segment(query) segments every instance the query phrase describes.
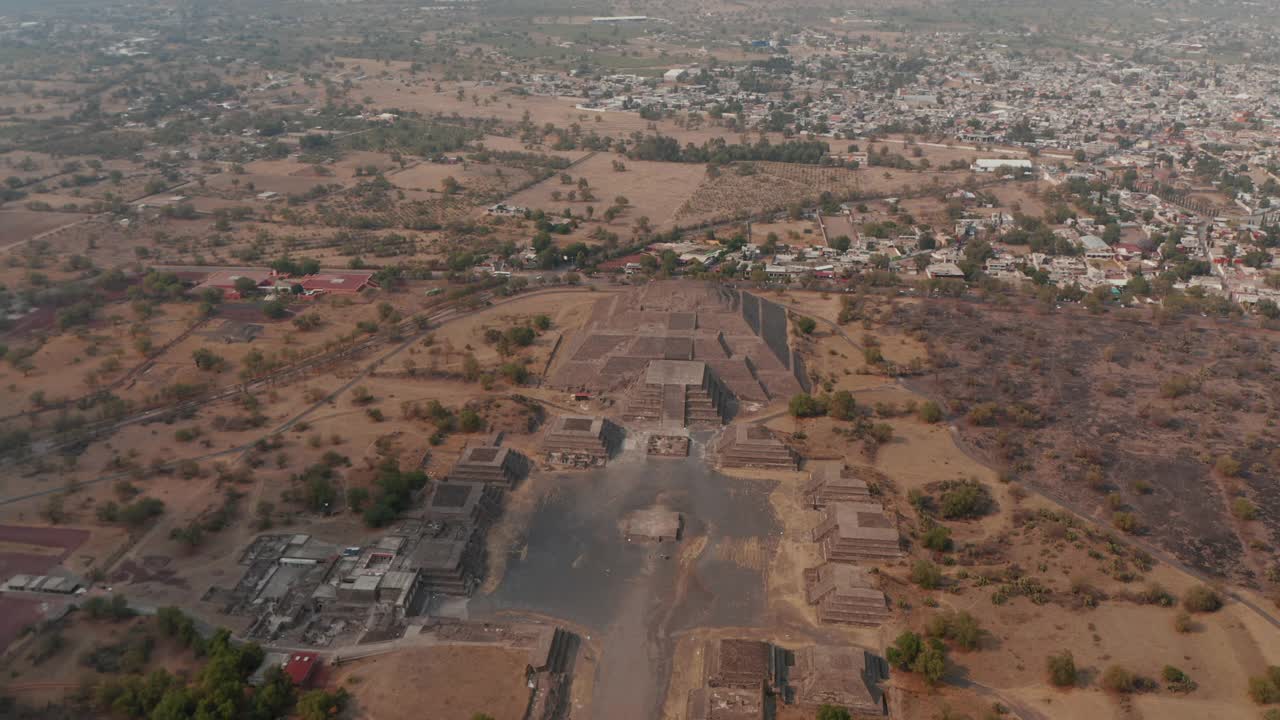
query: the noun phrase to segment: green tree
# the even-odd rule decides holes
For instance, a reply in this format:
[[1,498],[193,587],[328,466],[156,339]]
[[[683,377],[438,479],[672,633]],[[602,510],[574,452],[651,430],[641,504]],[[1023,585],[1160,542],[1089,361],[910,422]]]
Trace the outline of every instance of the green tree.
[[358,513],[362,512],[370,495],[368,489],[361,487],[353,487],[348,489],[347,494],[347,502],[352,511]]
[[856,402],[851,392],[846,390],[841,390],[834,393],[829,400],[827,412],[829,416],[839,420],[853,420],[857,415],[856,406]]
[[262,309],[264,316],[270,319],[281,319],[287,316],[288,312],[286,303],[277,299],[263,304]]
[[341,713],[348,703],[349,696],[345,689],[340,689],[335,692],[331,692],[324,690],[312,690],[302,695],[297,702],[296,710],[301,720],[328,720]]
[[941,585],[943,580],[943,576],[941,571],[936,564],[924,559],[919,559],[914,563],[911,573],[911,580],[920,587],[927,590],[935,589]]
[[459,414],[459,427],[463,432],[470,433],[480,432],[485,429],[486,424],[485,420],[475,410],[468,408],[464,408]]
[[234,287],[237,293],[242,297],[248,297],[256,293],[258,288],[257,281],[249,277],[242,276],[235,279],[234,283]]
[[207,371],[220,372],[226,368],[227,364],[224,358],[207,348],[200,348],[192,352],[192,356],[197,368]]
[[889,663],[903,670],[909,670],[922,650],[923,646],[923,640],[919,634],[909,631],[904,631],[896,638],[894,642],[886,651],[886,657]]
[[816,716],[816,720],[851,720],[852,716],[846,708],[830,705],[822,705],[818,710]]
[[821,400],[806,393],[801,393],[794,396],[789,403],[789,412],[793,417],[800,418],[820,416],[826,414],[826,406]]
[[930,685],[938,685],[946,671],[946,659],[945,648],[940,641],[932,640],[920,653],[913,664],[912,670],[922,675]]

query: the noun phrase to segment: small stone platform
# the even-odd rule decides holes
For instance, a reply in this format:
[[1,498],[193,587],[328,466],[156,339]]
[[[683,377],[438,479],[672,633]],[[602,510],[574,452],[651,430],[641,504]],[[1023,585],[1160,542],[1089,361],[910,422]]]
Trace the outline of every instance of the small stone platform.
[[727,467],[748,467],[796,470],[798,466],[798,460],[794,452],[777,438],[772,431],[762,425],[744,425],[734,426],[726,431],[721,438],[717,450],[720,465]]
[[689,452],[690,440],[688,436],[660,435],[649,435],[646,444],[647,455],[659,457],[687,457]]
[[683,528],[683,518],[679,513],[663,508],[649,508],[631,513],[623,521],[623,533],[627,541],[649,541],[654,542],[679,541]]

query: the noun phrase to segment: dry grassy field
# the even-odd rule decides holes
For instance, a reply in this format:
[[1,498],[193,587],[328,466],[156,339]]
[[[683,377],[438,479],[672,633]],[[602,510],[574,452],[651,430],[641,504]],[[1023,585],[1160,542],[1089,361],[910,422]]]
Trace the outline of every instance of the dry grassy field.
[[371,720],[405,720],[422,717],[423,708],[431,707],[431,717],[443,720],[470,720],[477,714],[483,713],[497,720],[519,720],[523,718],[530,693],[523,680],[528,657],[525,652],[486,647],[445,647],[411,648],[343,665],[333,676],[334,684],[346,687],[357,695],[353,717]]
[[[599,153],[565,171],[575,179],[585,178],[596,199],[588,202],[567,200],[568,191],[578,190],[576,184],[566,186],[556,175],[509,198],[511,204],[545,209],[548,213],[560,214],[566,207],[578,214],[584,213],[586,205],[595,205],[597,217],[621,195],[630,201],[630,209],[608,226],[611,231],[622,232],[639,217],[648,217],[654,228],[665,229],[681,218],[675,209],[704,182],[705,174],[704,166],[693,164],[633,161],[608,153]],[[626,168],[623,172],[615,171],[612,163],[622,159]],[[552,192],[560,192],[564,197],[560,200],[552,199]]]

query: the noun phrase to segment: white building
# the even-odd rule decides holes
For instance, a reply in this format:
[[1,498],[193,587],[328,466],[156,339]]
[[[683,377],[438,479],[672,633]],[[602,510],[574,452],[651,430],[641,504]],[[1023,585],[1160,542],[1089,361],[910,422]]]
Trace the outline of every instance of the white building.
[[1026,172],[1032,171],[1033,165],[1032,161],[1028,159],[1019,159],[1000,158],[996,159],[979,159],[974,162],[970,169],[976,172],[994,172],[1002,168],[1009,168]]
[[671,83],[677,83],[687,78],[690,72],[688,68],[673,68],[666,71],[663,76],[664,82]]

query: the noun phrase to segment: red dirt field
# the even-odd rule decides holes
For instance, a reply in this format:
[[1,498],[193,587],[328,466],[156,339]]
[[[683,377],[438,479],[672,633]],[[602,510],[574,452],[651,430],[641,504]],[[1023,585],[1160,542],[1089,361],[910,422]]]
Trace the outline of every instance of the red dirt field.
[[22,629],[43,617],[42,606],[43,601],[38,598],[30,598],[7,595],[0,597],[0,652],[4,651],[15,638],[21,633]]
[[7,525],[0,525],[0,548],[9,543],[20,545],[61,548],[61,552],[44,554],[7,552],[0,552],[0,580],[6,580],[16,574],[43,574],[60,563],[89,538],[89,531],[77,529]]

